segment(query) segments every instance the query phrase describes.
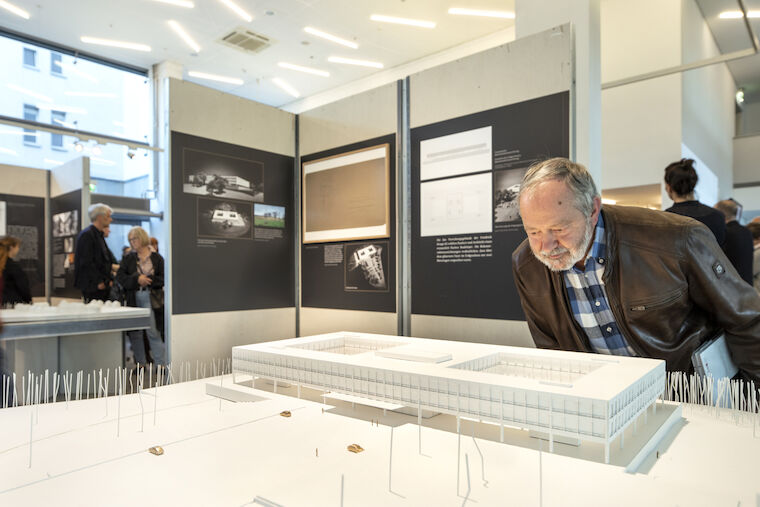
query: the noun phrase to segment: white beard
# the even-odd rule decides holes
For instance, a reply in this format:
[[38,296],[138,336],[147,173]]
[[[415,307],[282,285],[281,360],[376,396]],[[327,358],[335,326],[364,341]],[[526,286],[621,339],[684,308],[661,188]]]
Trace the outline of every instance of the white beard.
[[[537,252],[531,248],[534,256],[552,271],[564,271],[569,269],[584,258],[590,242],[595,232],[595,226],[591,224],[590,218],[586,223],[586,228],[583,236],[578,245],[570,248],[558,247],[547,253]],[[553,259],[550,257],[560,255],[560,259]]]

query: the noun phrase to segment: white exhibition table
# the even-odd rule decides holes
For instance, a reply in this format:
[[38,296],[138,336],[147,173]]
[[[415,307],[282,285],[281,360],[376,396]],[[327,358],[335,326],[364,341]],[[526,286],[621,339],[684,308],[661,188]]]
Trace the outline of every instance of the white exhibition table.
[[[537,451],[547,443],[528,437],[526,430],[508,429],[504,444],[499,442],[499,427],[465,420],[458,435],[455,416],[442,414],[423,420],[421,434],[415,417],[342,401],[321,402],[320,392],[301,388],[302,399],[296,398],[296,386],[280,387],[275,395],[271,385],[259,378],[253,391],[248,378],[224,376],[160,387],[146,390],[141,394],[0,410],[1,443],[0,448],[0,506],[34,505],[161,505],[238,506],[256,504],[292,506],[438,505],[601,506],[684,505],[693,506],[750,506],[760,505],[760,429],[753,428],[754,416],[684,404],[682,421],[675,425],[634,475],[623,470],[659,419],[673,413],[674,404],[658,402],[657,415],[648,414],[649,422],[627,430],[624,449],[614,444],[609,465],[604,464],[600,444],[584,442],[580,448],[555,442],[554,453]],[[208,388],[218,389],[221,382],[228,398],[255,395],[250,402],[226,401],[206,394]],[[358,444],[366,450],[357,454],[347,451],[349,444]],[[152,455],[147,448],[162,445],[164,455]],[[288,409],[292,417],[279,415]],[[141,418],[140,399],[145,411]],[[30,427],[32,435],[30,468]]]
[[37,375],[49,369],[51,377],[54,370],[62,374],[67,371],[75,374],[80,371],[86,373],[95,370],[113,368],[123,364],[124,356],[123,331],[145,329],[150,326],[150,309],[125,307],[109,303],[93,303],[86,305],[79,303],[63,303],[53,308],[45,304],[21,305],[21,308],[0,310],[0,318],[3,323],[0,340],[5,349],[8,369],[20,378],[30,371]]

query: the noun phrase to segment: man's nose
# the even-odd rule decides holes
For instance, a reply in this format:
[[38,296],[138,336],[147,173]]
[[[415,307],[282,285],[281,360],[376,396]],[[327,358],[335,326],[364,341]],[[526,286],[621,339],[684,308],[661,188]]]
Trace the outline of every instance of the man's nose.
[[549,252],[553,250],[557,247],[557,242],[555,236],[551,232],[547,232],[542,235],[541,248],[541,252]]

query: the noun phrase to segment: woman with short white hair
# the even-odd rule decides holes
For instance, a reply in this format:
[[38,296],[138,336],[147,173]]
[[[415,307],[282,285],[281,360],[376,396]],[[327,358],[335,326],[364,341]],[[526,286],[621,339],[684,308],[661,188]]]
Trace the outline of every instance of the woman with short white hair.
[[[151,250],[149,236],[143,228],[138,226],[132,228],[127,235],[132,251],[124,256],[116,276],[125,291],[125,298],[127,306],[151,309],[150,317],[151,323],[150,328],[146,330],[150,347],[150,353],[155,364],[165,365],[165,346],[157,329],[151,299],[163,301],[164,271],[164,260],[158,253]],[[127,331],[136,361],[139,364],[146,364],[147,358],[141,331]],[[154,297],[150,297],[153,291]]]

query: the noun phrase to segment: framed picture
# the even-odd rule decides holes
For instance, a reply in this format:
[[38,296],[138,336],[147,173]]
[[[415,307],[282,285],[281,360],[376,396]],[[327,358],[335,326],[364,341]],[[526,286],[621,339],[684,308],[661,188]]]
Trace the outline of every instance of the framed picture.
[[303,243],[311,243],[386,238],[390,236],[389,143],[303,163],[303,189]]

